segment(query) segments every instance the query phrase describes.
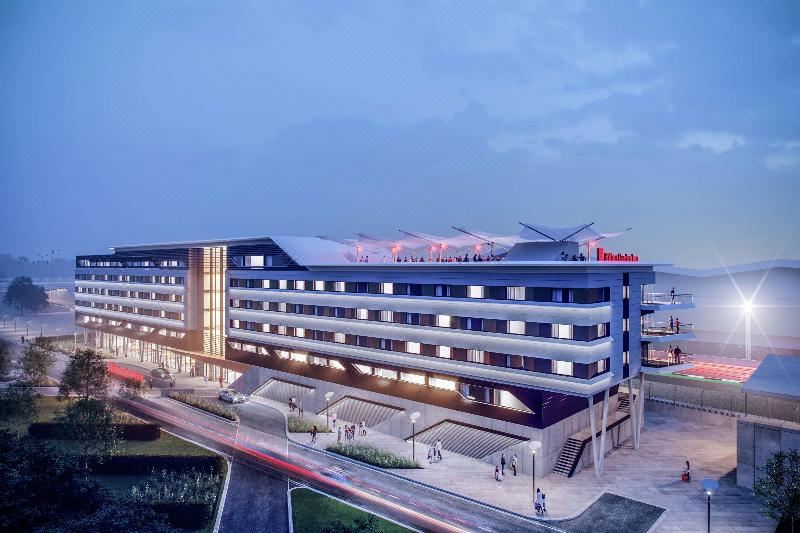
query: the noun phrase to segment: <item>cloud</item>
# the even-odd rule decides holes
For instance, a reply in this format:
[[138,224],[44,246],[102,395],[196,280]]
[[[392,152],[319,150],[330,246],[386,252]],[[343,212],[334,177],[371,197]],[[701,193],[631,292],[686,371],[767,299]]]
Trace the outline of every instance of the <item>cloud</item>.
[[718,155],[732,150],[738,146],[744,146],[746,142],[744,137],[727,132],[721,131],[697,130],[685,133],[676,143],[676,146],[680,148],[688,148],[696,146],[702,149],[708,150]]
[[632,134],[632,132],[618,128],[608,116],[597,115],[588,117],[571,124],[563,123],[550,125],[532,133],[523,133],[507,132],[499,134],[488,141],[491,148],[498,152],[506,152],[517,149],[527,150],[536,157],[553,159],[560,155],[554,144],[615,144],[622,138]]
[[773,171],[789,171],[800,165],[800,140],[794,140],[783,142],[773,143],[772,146],[775,150],[764,157],[764,164],[767,169]]

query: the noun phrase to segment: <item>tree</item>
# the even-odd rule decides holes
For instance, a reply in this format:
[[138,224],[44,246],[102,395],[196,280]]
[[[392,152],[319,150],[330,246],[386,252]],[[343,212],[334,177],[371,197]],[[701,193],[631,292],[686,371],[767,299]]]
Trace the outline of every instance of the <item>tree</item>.
[[106,364],[101,355],[93,349],[85,349],[77,351],[71,355],[61,378],[58,396],[59,400],[63,400],[74,394],[85,400],[92,398],[100,399],[107,398],[111,382]]
[[785,524],[789,522],[793,532],[795,520],[800,519],[800,454],[796,449],[792,449],[787,452],[777,451],[769,458],[761,469],[764,475],[755,482],[754,492],[761,502],[763,514],[779,522]]
[[10,370],[11,366],[11,347],[10,343],[3,339],[0,339],[0,378],[5,378],[8,374]]
[[143,392],[143,386],[142,381],[132,378],[125,378],[122,383],[122,388],[120,394],[125,397],[131,399],[137,399],[141,397]]
[[0,418],[11,423],[17,427],[17,436],[19,436],[21,426],[35,420],[39,410],[37,401],[40,396],[33,388],[30,382],[18,382],[12,384],[4,390],[0,397]]
[[8,287],[3,299],[4,304],[18,309],[23,316],[26,309],[35,312],[45,309],[48,305],[48,298],[43,286],[34,285],[30,277],[21,276],[14,279]]
[[57,418],[57,421],[63,424],[67,438],[76,441],[81,453],[85,475],[88,477],[90,462],[93,458],[97,462],[101,462],[105,457],[114,453],[121,440],[120,430],[115,423],[114,412],[109,402],[102,400],[92,398],[88,399],[78,399],[68,404],[63,415]]
[[43,385],[47,383],[47,374],[55,361],[54,348],[51,342],[44,338],[39,337],[27,344],[23,352],[22,366],[25,377],[35,385]]

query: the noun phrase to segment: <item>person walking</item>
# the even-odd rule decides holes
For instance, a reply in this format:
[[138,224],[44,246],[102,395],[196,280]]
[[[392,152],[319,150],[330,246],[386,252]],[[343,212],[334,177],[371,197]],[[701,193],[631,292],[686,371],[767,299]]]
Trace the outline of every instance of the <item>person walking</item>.
[[342,432],[342,430],[341,425],[338,429],[337,434],[337,442],[341,442]]
[[547,513],[546,506],[546,496],[544,492],[542,492],[541,495],[541,504],[542,514],[546,514]]
[[670,290],[671,304],[675,304],[675,287],[672,287],[671,292]]
[[222,374],[220,374],[218,379],[219,383],[219,387],[222,388],[224,380]]
[[366,428],[366,420],[364,419],[363,418],[360,424],[360,435],[366,437],[367,433]]
[[536,491],[535,500],[535,510],[536,514],[541,514],[542,510],[542,498],[541,489],[537,487]]
[[667,351],[667,362],[670,363],[671,363],[673,355],[673,348],[671,344],[670,344]]
[[517,475],[517,467],[518,459],[516,454],[515,453],[512,457],[511,464],[512,471],[514,476],[516,477]]
[[500,472],[500,467],[496,465],[495,470],[495,475],[494,473],[495,479],[495,480],[499,482],[501,481]]
[[430,465],[433,461],[434,457],[435,454],[433,446],[429,446],[427,457]]
[[311,443],[315,443],[316,442],[317,434],[317,427],[315,424],[312,428],[311,433]]
[[442,461],[442,456],[441,452],[442,448],[442,443],[440,439],[437,439],[435,446],[437,456],[439,461]]
[[302,402],[301,401],[298,405],[298,413],[299,417],[303,418],[304,416],[304,411],[302,406]]
[[501,466],[501,475],[505,476],[505,469],[507,461],[506,460],[505,453],[501,454],[500,464]]
[[337,414],[335,411],[332,415],[332,423],[334,428],[336,428]]
[[669,322],[669,326],[670,332],[673,332],[674,330],[674,320],[672,315],[670,315]]
[[679,318],[676,317],[675,322],[675,330],[676,334],[679,334],[680,332],[680,323]]

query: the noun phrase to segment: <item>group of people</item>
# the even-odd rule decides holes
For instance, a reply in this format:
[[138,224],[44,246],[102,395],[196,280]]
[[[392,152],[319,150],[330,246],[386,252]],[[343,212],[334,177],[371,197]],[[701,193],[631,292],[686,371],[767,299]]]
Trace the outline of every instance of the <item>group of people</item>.
[[442,462],[442,453],[441,453],[443,446],[441,440],[438,438],[434,445],[429,447],[427,455],[429,463],[430,464],[434,462]]
[[574,254],[571,256],[562,250],[559,257],[559,260],[564,261],[586,261],[587,259],[585,255],[581,252],[578,256]]
[[298,403],[294,397],[289,397],[288,404],[291,412],[294,413],[296,409],[297,413],[298,411],[298,416],[302,418],[304,415],[304,411],[302,406],[302,402]]
[[674,347],[670,344],[667,351],[667,359],[669,363],[681,364],[681,359],[682,351],[678,346]]
[[[505,454],[501,454],[500,463],[495,469],[495,479],[498,481],[502,481],[502,478],[505,474],[506,466],[508,463]],[[517,476],[518,458],[516,454],[514,454],[511,460],[510,467],[512,471],[514,476]]]
[[680,321],[678,317],[673,318],[672,314],[671,316],[670,314],[669,323],[669,329],[672,334],[673,331],[676,335],[680,333]]
[[[337,442],[341,442],[342,437],[342,433],[344,433],[345,440],[354,440],[356,437],[356,424],[350,425],[345,425],[343,430],[341,425],[337,430]],[[366,420],[364,419],[359,423],[358,430],[358,436],[367,437],[367,429]]]

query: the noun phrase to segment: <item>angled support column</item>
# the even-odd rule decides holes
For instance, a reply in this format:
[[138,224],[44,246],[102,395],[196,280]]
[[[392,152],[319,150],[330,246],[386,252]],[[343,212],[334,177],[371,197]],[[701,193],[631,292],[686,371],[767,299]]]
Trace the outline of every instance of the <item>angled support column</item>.
[[591,434],[592,446],[592,453],[593,465],[596,477],[599,479],[601,477],[599,461],[597,451],[596,427],[593,396],[588,397],[589,409],[589,413]]
[[644,426],[644,407],[645,403],[644,392],[644,387],[645,375],[642,371],[639,374],[639,390],[638,395],[640,400],[638,407],[639,407],[638,414],[638,433],[640,434],[642,429]]
[[607,429],[608,406],[609,402],[609,390],[607,387],[604,392],[603,405],[603,410],[600,445],[599,455],[600,465],[599,470],[601,476],[604,472],[605,444]]
[[632,377],[628,377],[628,387],[629,401],[631,420],[631,433],[632,445],[634,449],[638,449],[639,445],[638,417],[638,403],[641,397],[637,394],[634,400],[634,391]]

